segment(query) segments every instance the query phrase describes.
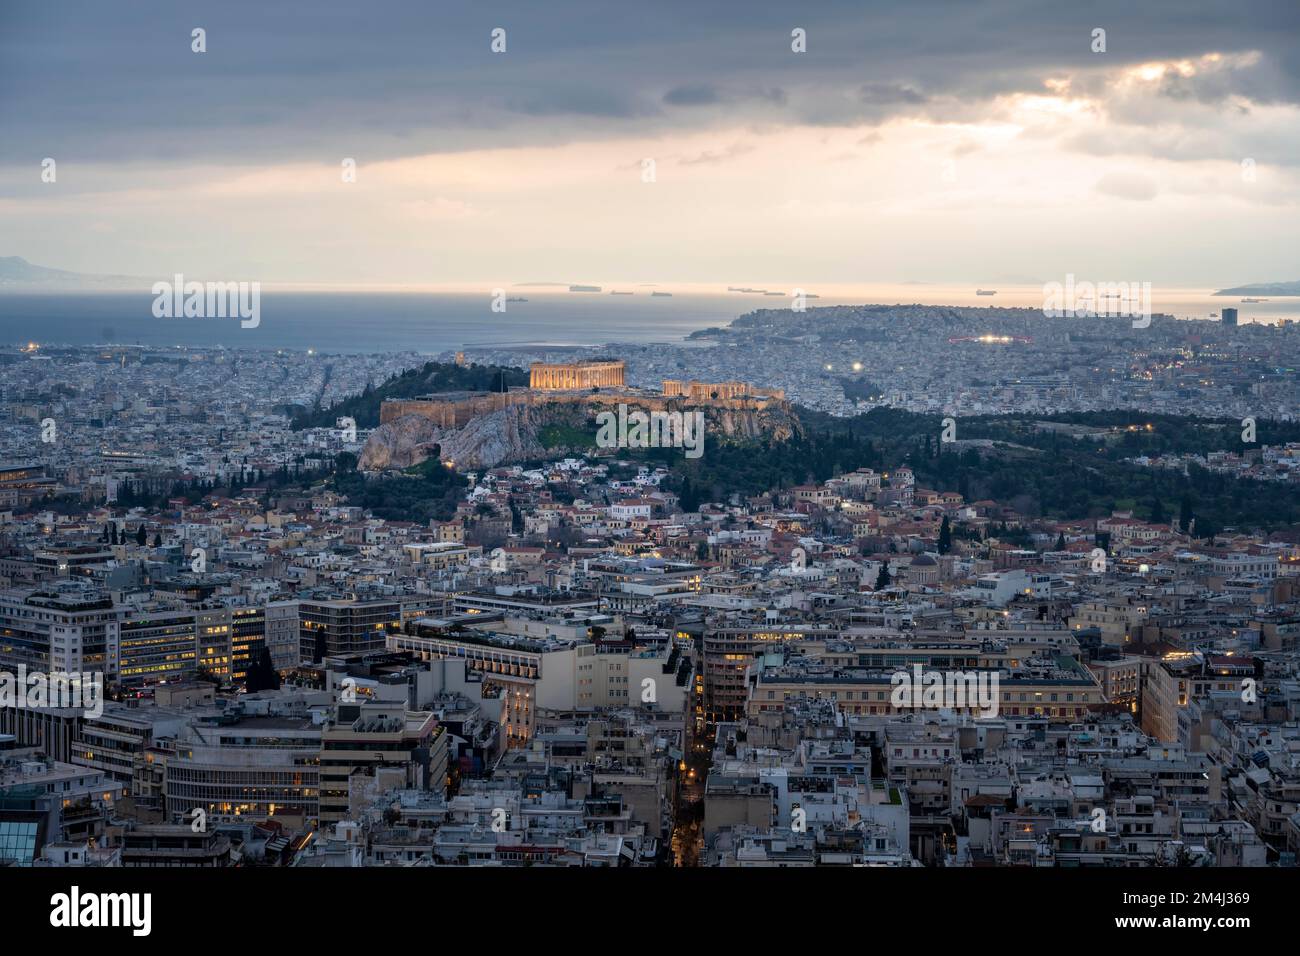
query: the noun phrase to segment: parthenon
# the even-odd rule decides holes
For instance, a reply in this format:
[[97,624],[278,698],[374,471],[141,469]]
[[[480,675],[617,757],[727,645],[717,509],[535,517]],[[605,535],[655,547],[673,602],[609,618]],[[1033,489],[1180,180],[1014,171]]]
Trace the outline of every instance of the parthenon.
[[586,389],[601,387],[623,387],[625,383],[625,363],[621,360],[585,360],[580,362],[562,364],[532,363],[530,367],[530,388],[544,390],[563,390]]

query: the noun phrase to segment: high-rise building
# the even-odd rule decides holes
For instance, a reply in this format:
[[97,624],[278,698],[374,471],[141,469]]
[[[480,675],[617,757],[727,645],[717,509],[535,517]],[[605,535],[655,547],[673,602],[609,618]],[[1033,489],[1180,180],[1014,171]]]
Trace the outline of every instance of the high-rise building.
[[426,711],[409,711],[402,702],[366,703],[339,703],[335,718],[322,733],[319,767],[319,808],[321,822],[332,823],[348,817],[351,780],[354,775],[374,776],[376,769],[390,767],[405,771],[408,786],[420,789],[442,789],[448,765],[448,744],[445,729],[439,726],[434,714]]
[[197,668],[197,639],[195,613],[190,609],[148,605],[134,608],[123,614],[119,625],[121,652],[120,682],[126,687],[155,684],[193,678]]
[[1238,326],[1238,310],[1235,308],[1223,308],[1221,311],[1221,319],[1223,324],[1229,326]]
[[348,600],[302,600],[299,606],[300,634],[300,654],[303,662],[318,662],[327,656],[384,651],[388,634],[401,630],[401,606],[397,600]]
[[231,609],[227,607],[200,608],[196,612],[196,628],[198,636],[198,668],[223,681],[231,679],[232,645],[233,626]]
[[266,608],[262,606],[232,607],[231,676],[234,681],[241,684],[246,682],[249,669],[255,665],[266,646]]
[[112,598],[101,591],[75,582],[29,591],[11,591],[0,595],[0,668],[14,670],[21,664],[34,671],[79,673],[98,672],[110,679],[117,677],[119,657],[119,637],[118,620]]
[[277,671],[296,668],[300,662],[300,640],[299,607],[297,601],[274,601],[267,604],[265,611],[265,640],[272,657],[272,665]]

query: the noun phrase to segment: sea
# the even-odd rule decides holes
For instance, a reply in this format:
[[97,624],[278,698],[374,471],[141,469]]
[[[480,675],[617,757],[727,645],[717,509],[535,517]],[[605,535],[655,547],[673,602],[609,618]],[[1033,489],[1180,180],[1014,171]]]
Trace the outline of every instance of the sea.
[[[598,346],[610,343],[683,343],[692,332],[726,324],[755,309],[789,309],[791,288],[772,287],[779,295],[688,288],[657,297],[644,290],[622,294],[526,289],[510,290],[504,313],[491,311],[492,297],[486,293],[423,291],[303,291],[263,287],[258,326],[244,329],[237,318],[155,318],[152,295],[149,291],[0,292],[0,345],[87,346],[111,344],[159,347],[314,350],[320,354],[402,352],[436,355],[461,349],[541,346]],[[808,288],[807,307],[865,304],[913,304],[1042,308],[1042,286],[983,287],[996,295],[977,295],[975,286],[911,284]],[[1236,297],[1214,297],[1211,290],[1152,289],[1152,310],[1187,319],[1217,319],[1222,306],[1236,307],[1241,323],[1300,319],[1300,298],[1279,298],[1244,304]]]

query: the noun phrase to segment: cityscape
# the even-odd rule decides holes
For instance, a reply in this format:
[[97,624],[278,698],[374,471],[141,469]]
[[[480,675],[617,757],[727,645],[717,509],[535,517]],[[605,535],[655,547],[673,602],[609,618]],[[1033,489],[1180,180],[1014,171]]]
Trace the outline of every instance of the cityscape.
[[[205,895],[247,885],[299,913],[340,889],[377,918],[398,893],[459,894],[490,873],[493,893],[556,906],[595,887],[544,880],[605,869],[689,892],[687,870],[817,870],[815,893],[922,913],[934,891],[1018,893],[1030,925],[1051,926],[1057,892],[1071,892],[1094,928],[1234,932],[1284,920],[1283,888],[1300,855],[1300,282],[1293,281],[1300,93],[1292,68],[1300,15],[1286,4],[1261,4],[1256,21],[1214,2],[1155,12],[1048,5],[1032,30],[1012,1],[930,24],[945,3],[861,10],[759,4],[751,13],[611,11],[581,5],[447,12],[445,63],[419,64],[410,34],[430,28],[416,5],[395,4],[389,21],[324,3],[270,71],[237,76],[294,17],[245,5],[161,14],[134,40],[113,13],[80,3],[87,31],[120,38],[132,56],[173,44],[136,77],[78,32],[62,40],[88,73],[36,90],[25,44],[55,43],[56,19],[23,2],[0,15],[17,88],[2,92],[0,279],[0,873],[4,927],[111,928],[141,936],[183,933],[184,896],[158,870],[203,873]],[[213,127],[167,142],[148,115],[200,102]],[[869,70],[832,36],[866,36],[876,22],[899,39]],[[992,44],[966,64],[946,62],[917,31],[945,48],[969,33]],[[664,31],[733,28],[696,48]],[[1072,232],[1057,200],[1098,211]],[[426,106],[398,81],[439,85]],[[709,887],[758,897],[717,873]],[[556,65],[578,56],[581,85]]]

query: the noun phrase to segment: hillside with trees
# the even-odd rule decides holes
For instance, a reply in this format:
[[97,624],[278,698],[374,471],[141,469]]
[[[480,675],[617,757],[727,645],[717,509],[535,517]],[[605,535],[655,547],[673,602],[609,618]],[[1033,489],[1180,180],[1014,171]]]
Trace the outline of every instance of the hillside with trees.
[[368,387],[361,393],[325,408],[318,406],[293,418],[292,425],[294,430],[317,427],[334,427],[339,417],[351,417],[359,428],[372,428],[379,425],[380,405],[386,399],[411,399],[438,392],[457,391],[502,391],[513,386],[527,386],[529,378],[528,371],[519,368],[490,365],[459,365],[452,363],[429,362],[421,367],[410,369],[376,387]]

